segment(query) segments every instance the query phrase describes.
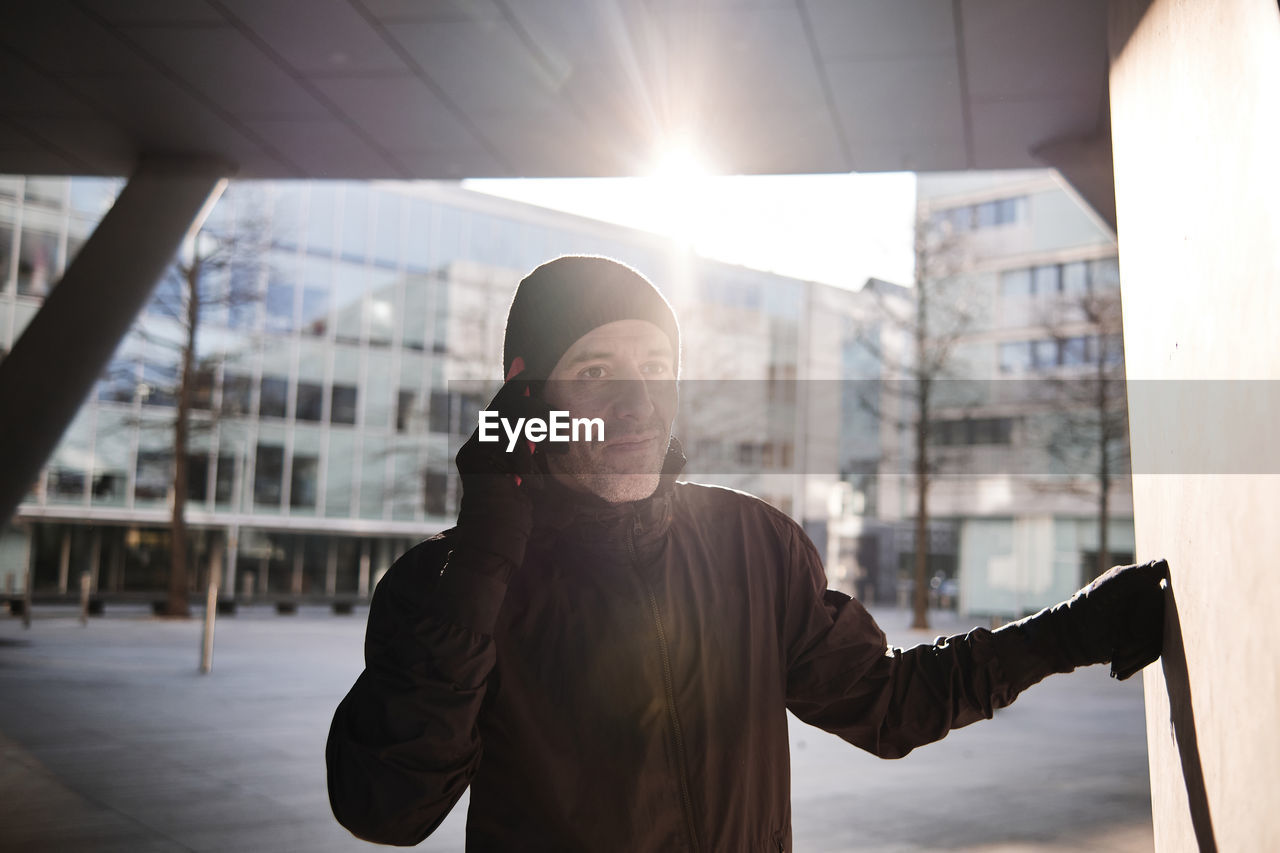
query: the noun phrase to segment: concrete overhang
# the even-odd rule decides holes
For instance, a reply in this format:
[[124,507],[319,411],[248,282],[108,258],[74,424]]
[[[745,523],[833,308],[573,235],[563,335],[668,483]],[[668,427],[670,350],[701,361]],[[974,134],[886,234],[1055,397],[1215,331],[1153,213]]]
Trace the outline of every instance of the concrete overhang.
[[[1108,58],[1104,0],[704,0],[432,0],[22,0],[6,4],[0,36],[0,173],[129,175],[141,155],[156,152],[208,155],[235,165],[240,177],[440,179],[492,176],[592,176],[642,173],[663,146],[684,138],[728,174],[1017,168],[1051,165],[1044,152],[1064,152],[1075,162],[1106,127]],[[1106,162],[1085,164],[1110,176],[1110,145],[1098,145]]]

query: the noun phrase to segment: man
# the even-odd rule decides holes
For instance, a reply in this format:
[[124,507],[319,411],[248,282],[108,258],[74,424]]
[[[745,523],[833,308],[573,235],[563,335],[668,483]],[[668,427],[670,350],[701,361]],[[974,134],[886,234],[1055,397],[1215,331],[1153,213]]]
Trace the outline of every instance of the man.
[[827,589],[816,548],[789,517],[745,493],[674,481],[685,460],[669,429],[676,412],[681,337],[671,307],[640,272],[602,257],[561,257],[534,270],[516,289],[506,329],[503,387],[491,407],[510,422],[554,410],[603,421],[603,442],[482,442],[478,431],[457,455],[463,495],[457,526],[406,552],[378,584],[369,615],[365,670],[336,712],[327,749],[330,799],[337,819],[363,839],[410,846],[428,836],[470,785],[467,845],[470,850],[791,850],[787,710],[879,756],[893,758],[993,713],[1047,674],[1113,660],[1113,674],[1126,677],[1159,656],[1165,564],[1115,568],[1068,602],[992,633],[982,629],[905,651],[887,647],[884,635],[858,601]]

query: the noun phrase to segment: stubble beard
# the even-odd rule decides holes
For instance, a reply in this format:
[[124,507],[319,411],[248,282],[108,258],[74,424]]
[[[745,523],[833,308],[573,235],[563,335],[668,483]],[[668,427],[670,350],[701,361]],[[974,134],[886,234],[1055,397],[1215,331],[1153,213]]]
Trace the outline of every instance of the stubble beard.
[[582,489],[610,503],[622,503],[643,500],[653,495],[659,485],[669,443],[669,433],[664,429],[643,458],[630,460],[624,465],[614,464],[608,457],[606,447],[583,442],[571,444],[566,452],[548,457],[547,466],[552,473],[571,480]]

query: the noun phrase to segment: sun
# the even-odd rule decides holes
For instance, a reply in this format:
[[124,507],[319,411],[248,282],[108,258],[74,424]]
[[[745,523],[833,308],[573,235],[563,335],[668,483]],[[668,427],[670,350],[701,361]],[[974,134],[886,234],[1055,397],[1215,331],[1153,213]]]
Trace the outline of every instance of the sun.
[[653,164],[641,181],[645,183],[661,232],[691,248],[699,242],[707,220],[706,211],[712,175],[705,156],[694,146],[682,141],[663,148],[653,160]]

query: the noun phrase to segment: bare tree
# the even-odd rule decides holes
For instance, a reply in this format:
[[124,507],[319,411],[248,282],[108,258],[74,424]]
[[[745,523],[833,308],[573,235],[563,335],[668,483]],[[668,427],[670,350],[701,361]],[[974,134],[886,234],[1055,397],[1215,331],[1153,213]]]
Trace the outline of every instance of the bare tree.
[[1089,471],[1085,483],[1073,476],[1057,479],[1041,487],[1068,492],[1096,501],[1098,547],[1094,575],[1104,573],[1111,565],[1109,534],[1112,490],[1117,478],[1126,476],[1129,470],[1127,398],[1123,348],[1123,323],[1119,290],[1095,288],[1059,300],[1052,315],[1045,318],[1043,324],[1056,345],[1060,370],[1045,378],[1050,388],[1050,415],[1046,446],[1049,454],[1069,473]]
[[915,268],[913,282],[905,300],[887,295],[887,289],[874,280],[867,284],[877,303],[873,334],[863,329],[858,341],[879,361],[885,381],[881,383],[877,399],[860,398],[860,403],[881,420],[910,435],[912,479],[915,491],[913,628],[928,629],[929,486],[938,469],[930,432],[938,405],[937,392],[940,381],[954,377],[953,361],[956,346],[973,322],[974,310],[966,282],[960,274],[965,243],[948,222],[917,215],[913,244]]
[[[170,564],[163,614],[171,616],[189,616],[189,533],[185,517],[191,476],[189,450],[194,435],[213,430],[217,414],[211,405],[212,379],[221,355],[200,356],[197,343],[202,322],[211,310],[244,311],[260,299],[255,271],[262,266],[265,230],[252,222],[227,231],[201,230],[184,249],[179,260],[168,270],[153,299],[153,312],[173,322],[162,333],[144,326],[134,330],[148,344],[176,351],[178,369],[169,387],[150,387],[147,392],[173,402],[170,528]],[[208,410],[208,418],[193,419],[193,409]],[[223,277],[223,271],[241,269],[242,274]]]

